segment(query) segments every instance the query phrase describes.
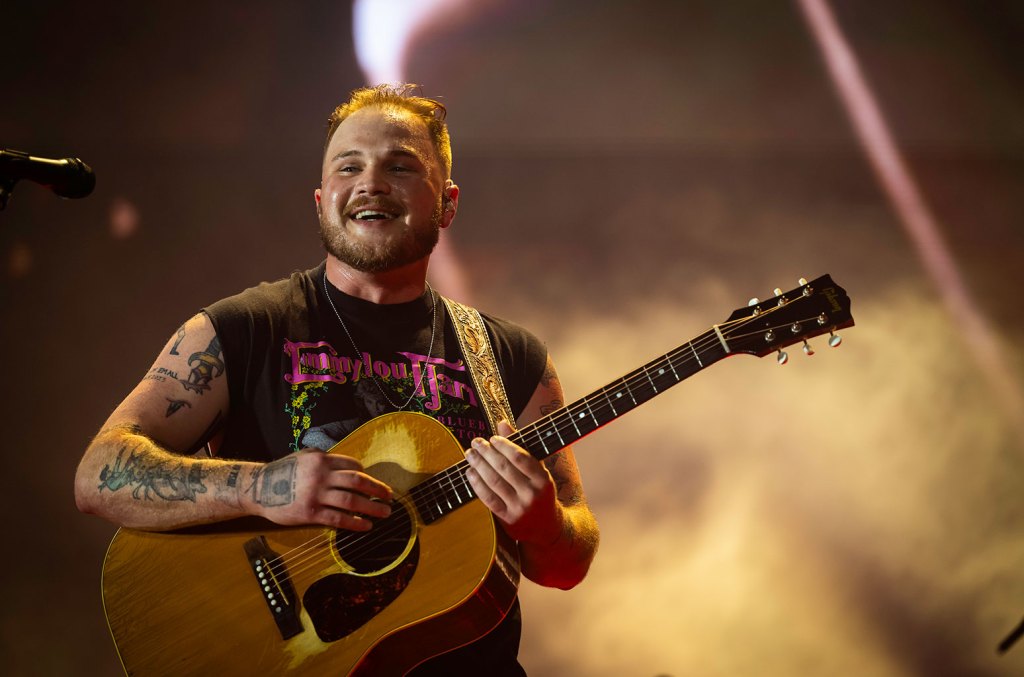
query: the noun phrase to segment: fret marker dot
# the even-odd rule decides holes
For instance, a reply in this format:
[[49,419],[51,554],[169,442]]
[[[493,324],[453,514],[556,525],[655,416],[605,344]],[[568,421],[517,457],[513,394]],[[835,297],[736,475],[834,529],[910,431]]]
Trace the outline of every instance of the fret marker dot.
[[579,414],[579,418],[585,418],[585,414],[586,413],[582,412]]
[[619,392],[615,394],[617,398],[621,398],[622,396],[621,392]]
[[663,375],[665,372],[666,371],[662,368],[663,369],[659,369],[659,375]]

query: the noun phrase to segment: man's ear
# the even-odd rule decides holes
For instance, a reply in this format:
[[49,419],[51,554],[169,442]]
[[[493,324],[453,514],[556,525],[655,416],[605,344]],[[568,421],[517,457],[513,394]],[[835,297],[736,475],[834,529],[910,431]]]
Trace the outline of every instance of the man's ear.
[[322,189],[318,188],[314,190],[314,198],[318,215],[321,213],[321,190]]
[[457,212],[459,193],[459,188],[450,180],[448,180],[443,191],[442,206],[443,212],[440,227],[445,228],[449,227]]

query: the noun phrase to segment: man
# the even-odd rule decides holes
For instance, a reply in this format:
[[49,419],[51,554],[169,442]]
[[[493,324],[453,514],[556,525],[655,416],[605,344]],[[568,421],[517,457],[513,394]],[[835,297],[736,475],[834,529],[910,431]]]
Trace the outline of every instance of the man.
[[[491,435],[444,305],[426,283],[427,264],[440,230],[450,226],[458,208],[459,189],[450,179],[451,151],[441,103],[413,95],[409,86],[358,90],[330,116],[321,182],[314,194],[327,260],[318,267],[217,302],[187,321],[171,338],[144,379],[115,410],[84,454],[76,478],[76,500],[81,510],[136,529],[163,530],[253,515],[284,525],[321,525],[343,530],[368,531],[391,511],[392,488],[366,473],[355,457],[319,451],[348,434],[356,423],[383,411],[419,411],[442,421],[467,447],[467,480],[499,524],[517,542],[524,575],[542,585],[569,589],[584,578],[597,547],[599,529],[585,501],[574,457],[568,449],[542,463],[508,440],[513,428],[503,421]],[[562,405],[562,391],[547,352],[536,338],[512,323],[483,316],[517,424],[524,425]],[[486,670],[494,674],[522,674],[517,662],[519,619],[517,604],[498,628],[479,641],[423,664],[419,669],[448,675]],[[216,437],[223,441],[215,458],[188,456]]]

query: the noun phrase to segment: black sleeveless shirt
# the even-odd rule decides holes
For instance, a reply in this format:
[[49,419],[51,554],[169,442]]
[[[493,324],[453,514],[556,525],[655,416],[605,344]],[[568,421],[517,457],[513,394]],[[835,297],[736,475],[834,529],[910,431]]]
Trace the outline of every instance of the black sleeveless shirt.
[[[347,334],[324,292],[324,263],[317,267],[272,283],[264,283],[203,309],[212,321],[223,350],[230,397],[230,412],[223,426],[222,457],[266,462],[308,447],[328,449],[360,425],[378,415],[401,408],[426,414],[442,422],[465,447],[474,438],[491,434],[444,305],[430,290],[409,303],[381,305],[348,296],[327,282],[330,298],[348,329]],[[537,386],[546,363],[546,349],[535,336],[513,323],[482,313],[513,413],[519,417]],[[521,625],[518,599],[509,614],[494,631],[472,644],[426,662],[412,673],[416,675],[524,674],[516,659]],[[431,319],[437,324],[431,346]]]

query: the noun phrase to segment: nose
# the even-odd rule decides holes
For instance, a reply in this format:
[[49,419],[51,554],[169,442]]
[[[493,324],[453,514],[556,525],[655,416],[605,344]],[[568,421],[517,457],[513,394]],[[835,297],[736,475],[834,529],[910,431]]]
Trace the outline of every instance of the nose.
[[366,195],[371,195],[386,194],[390,193],[390,186],[383,168],[374,163],[367,165],[359,175],[359,180],[355,188],[357,194]]

